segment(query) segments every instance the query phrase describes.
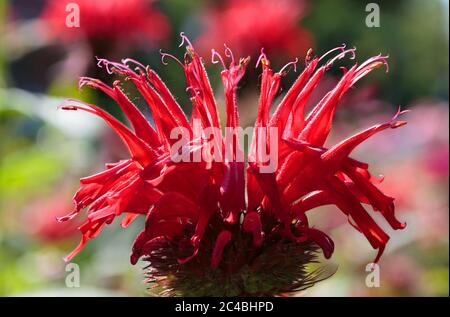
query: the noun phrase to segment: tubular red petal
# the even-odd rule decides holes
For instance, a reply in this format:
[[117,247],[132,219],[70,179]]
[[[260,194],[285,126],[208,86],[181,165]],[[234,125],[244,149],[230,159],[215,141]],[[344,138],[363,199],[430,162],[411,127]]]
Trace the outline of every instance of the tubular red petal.
[[189,130],[190,132],[190,126],[186,116],[177,102],[170,91],[158,75],[152,70],[148,68],[147,73],[148,73],[147,78],[152,85],[154,86],[156,90],[162,98],[169,109],[170,114],[174,117],[177,123],[181,126]]
[[355,170],[347,167],[343,170],[350,178],[354,183],[360,192],[366,197],[373,208],[381,213],[391,226],[394,229],[404,229],[406,226],[406,224],[402,223],[396,219],[395,214],[394,198],[385,195],[377,188],[366,178]]
[[352,85],[358,81],[360,79],[369,73],[373,70],[382,66],[386,66],[386,73],[389,72],[389,66],[387,61],[388,57],[389,56],[384,56],[380,55],[376,56],[370,58],[362,64],[356,69],[356,73],[354,78],[352,82]]
[[82,77],[80,80],[80,87],[89,86],[96,89],[100,89],[102,91],[115,101],[122,109],[133,126],[134,129],[137,136],[153,147],[158,147],[157,136],[153,128],[136,106],[134,105],[122,91],[119,86],[119,82],[115,81],[113,89],[99,80],[86,77]]
[[307,211],[313,209],[317,207],[335,203],[333,197],[329,192],[322,190],[318,190],[310,193],[299,200],[293,203],[291,207],[291,212],[293,219],[301,216]]
[[135,213],[126,213],[124,218],[123,218],[121,222],[121,227],[123,228],[127,228],[138,216],[139,218],[139,214]]
[[124,212],[126,207],[135,196],[135,194],[143,183],[139,175],[134,175],[122,181],[117,182],[109,191],[95,201],[90,207],[88,213],[88,219],[93,222],[103,219],[117,216]]
[[328,179],[329,192],[333,193],[336,204],[345,214],[350,215],[355,222],[355,224],[360,231],[364,234],[374,249],[379,249],[380,247],[384,247],[389,239],[389,237],[376,223],[369,215],[361,205],[356,197],[352,195],[343,182],[334,177]]
[[[102,118],[121,138],[127,147],[130,153],[133,157],[137,161],[143,166],[150,164],[156,158],[155,154],[150,147],[146,145],[143,141],[134,134],[126,127],[111,115],[103,110],[93,105],[86,104],[78,101],[67,101],[72,103],[70,104],[64,104],[61,108],[65,110],[82,110],[96,115]],[[75,103],[80,103],[81,105],[73,104]]]
[[87,235],[83,235],[81,240],[77,247],[69,254],[62,259],[66,262],[69,262],[83,249],[86,244],[88,240],[89,239],[85,236]]
[[[297,138],[305,127],[304,109],[314,90],[317,86],[325,73],[333,64],[336,60],[341,59],[349,52],[354,54],[354,50],[343,50],[342,46],[325,54],[322,58],[334,51],[338,50],[342,50],[342,52],[329,61],[323,66],[318,69],[306,84],[293,102],[290,108],[291,110],[290,117],[290,122],[288,122],[285,113],[285,124],[287,124],[285,128],[289,130],[289,136]],[[316,67],[320,59],[315,58],[307,64],[308,73],[311,73]],[[316,106],[308,117],[309,118],[320,109],[323,107],[324,102],[329,95],[329,94]]]
[[324,255],[327,259],[331,257],[334,251],[334,243],[332,239],[327,235],[321,231],[313,228],[303,227],[300,226],[296,228],[298,231],[306,236],[310,239],[317,243],[322,250]]
[[[300,136],[301,139],[309,141],[311,143],[322,145],[325,141],[331,128],[331,123],[334,113],[339,101],[346,91],[350,88],[360,79],[381,65],[387,65],[386,59],[387,57],[379,55],[369,59],[360,66],[355,65],[344,74],[337,86],[322,99],[318,106],[316,106],[306,120],[306,125]],[[325,65],[328,67],[334,62],[334,59]],[[348,50],[341,53],[340,55],[344,54],[352,50]]]
[[225,171],[221,184],[220,189],[221,195],[220,202],[221,208],[225,215],[229,215],[227,222],[234,224],[238,220],[239,212],[245,209],[245,181],[244,170],[245,166],[244,162],[231,162],[224,165]]
[[64,258],[64,261],[69,262],[81,251],[89,240],[96,237],[99,234],[103,227],[110,219],[103,219],[102,221],[92,222],[88,220],[83,223],[79,228],[82,234],[82,236],[81,240],[79,244],[69,255]]
[[80,179],[81,186],[74,196],[73,201],[75,205],[74,211],[70,214],[66,216],[57,219],[61,222],[71,220],[77,215],[80,210],[86,207],[108,191],[117,179],[126,172],[135,167],[135,165],[132,160],[128,160],[120,162],[111,168],[94,175]]
[[[216,104],[207,74],[203,64],[200,58],[193,48],[190,42],[187,50],[188,54],[191,58],[190,62],[186,57],[184,69],[187,83],[187,86],[191,88],[195,93],[192,94],[192,98],[196,100],[195,106],[199,107],[200,112],[203,113],[202,120],[205,127],[220,127],[220,124]],[[183,42],[188,40],[183,34]]]
[[256,165],[252,163],[249,163],[248,171],[253,174],[261,190],[270,202],[272,211],[277,217],[284,225],[287,231],[290,225],[290,220],[282,202],[277,184],[276,177],[275,173],[261,173]]
[[[249,59],[247,58],[240,61],[239,65],[234,65],[233,60],[229,68],[222,71],[221,75],[225,92],[226,108],[226,128],[227,128],[225,140],[227,147],[230,143],[232,147],[232,157],[227,157],[225,163],[223,180],[221,183],[221,206],[226,215],[229,215],[227,221],[233,223],[237,221],[239,211],[245,209],[245,178],[244,173],[245,163],[239,161],[237,156],[241,155],[243,157],[242,149],[239,140],[236,129],[239,125],[236,101],[236,91],[238,83],[245,73],[245,69]],[[228,49],[229,53],[232,56],[231,50]]]
[[248,197],[247,200],[248,200],[247,205],[247,210],[255,210],[260,206],[262,201],[264,197],[264,194],[259,185],[255,175],[254,173],[250,171],[250,167],[247,171],[247,184],[246,189]]
[[395,129],[407,123],[403,121],[395,121],[396,115],[393,119],[388,122],[381,124],[376,125],[369,128],[345,140],[334,146],[321,155],[321,159],[326,167],[332,169],[330,170],[335,170],[341,165],[343,160],[348,157],[353,150],[357,146],[375,134],[384,130],[388,128]]
[[[186,118],[178,105],[166,87],[155,73],[148,68],[139,68],[139,74],[131,70],[127,65],[108,61],[103,59],[102,59],[98,61],[100,65],[104,65],[108,72],[116,72],[130,79],[147,102],[153,115],[160,139],[160,143],[166,144],[166,145],[170,143],[170,131],[180,125],[188,127]],[[150,86],[147,80],[154,85],[158,91],[155,91],[153,87]]]
[[269,114],[270,108],[275,98],[278,91],[280,85],[281,75],[279,74],[273,74],[273,71],[269,68],[269,64],[268,60],[264,57],[262,77],[261,78],[261,89],[259,102],[258,107],[258,112],[255,127],[267,127],[269,120]]
[[229,68],[222,71],[221,74],[223,84],[225,92],[226,110],[227,119],[226,122],[226,127],[231,127],[236,128],[239,124],[238,119],[238,115],[236,101],[236,94],[237,86],[239,82],[245,74],[246,66],[248,64],[249,58],[241,59],[239,65],[235,65],[232,63]]
[[344,75],[334,89],[327,93],[318,104],[306,118],[304,127],[300,133],[299,138],[312,144],[322,146],[326,139],[331,128],[331,123],[334,112],[342,95],[350,88],[351,80],[356,68],[355,66]]
[[118,85],[115,85],[114,89],[117,95],[116,100],[130,121],[134,129],[137,136],[143,140],[152,147],[155,148],[159,147],[161,145],[158,140],[158,137],[154,129],[139,110],[128,98],[121,90]]
[[140,93],[144,98],[148,105],[152,113],[153,118],[155,123],[159,138],[159,142],[167,147],[174,141],[170,139],[170,134],[172,130],[179,127],[179,125],[175,118],[174,114],[170,110],[164,100],[148,83],[145,75],[138,77],[133,77],[131,79]]
[[[263,66],[263,70],[261,78],[261,89],[258,107],[258,111],[255,126],[254,135],[252,139],[251,147],[249,155],[249,159],[256,161],[258,165],[261,164],[259,153],[268,153],[262,147],[268,148],[267,140],[269,119],[270,108],[278,92],[280,86],[281,76],[280,74],[273,74],[273,73],[269,66],[269,62],[263,52],[260,59]],[[260,133],[264,131],[266,132],[264,134]]]
[[[280,130],[285,128],[287,121],[289,115],[295,102],[299,96],[303,91],[308,80],[312,74],[316,67],[318,62],[316,58],[308,64],[304,70],[299,76],[293,85],[286,94],[274,113],[274,114],[270,121],[270,126],[277,126]],[[301,118],[303,121],[303,114]]]

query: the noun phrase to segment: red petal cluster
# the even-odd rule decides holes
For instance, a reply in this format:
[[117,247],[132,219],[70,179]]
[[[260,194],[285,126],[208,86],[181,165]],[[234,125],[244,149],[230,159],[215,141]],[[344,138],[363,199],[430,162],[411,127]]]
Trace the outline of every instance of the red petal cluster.
[[[382,253],[389,237],[372,218],[362,205],[369,205],[383,216],[392,228],[401,229],[406,227],[395,218],[393,199],[380,192],[368,170],[368,165],[349,157],[354,148],[376,133],[386,129],[398,127],[406,123],[396,119],[400,112],[390,121],[370,127],[329,148],[324,146],[332,125],[333,115],[343,95],[360,79],[378,67],[386,65],[386,57],[380,55],[347,69],[335,87],[329,91],[307,116],[304,112],[305,105],[327,70],[337,61],[349,55],[354,56],[355,49],[335,48],[320,58],[307,54],[305,68],[271,115],[270,109],[278,92],[286,67],[276,73],[272,70],[266,55],[262,53],[257,63],[262,65],[261,88],[255,132],[249,153],[247,166],[236,158],[243,153],[242,146],[234,147],[232,159],[222,161],[174,162],[171,155],[171,148],[175,141],[170,133],[182,128],[192,133],[194,122],[200,122],[202,129],[220,126],[216,102],[202,61],[187,38],[181,34],[187,49],[182,65],[193,107],[192,115],[189,120],[166,86],[153,70],[130,59],[117,63],[99,59],[99,66],[132,82],[149,106],[155,124],[154,128],[125,94],[119,80],[111,87],[93,78],[81,78],[80,85],[99,89],[116,101],[131,122],[132,130],[98,107],[71,100],[61,108],[68,110],[83,110],[99,116],[117,133],[129,150],[130,159],[106,165],[106,171],[81,179],[81,187],[74,197],[75,210],[60,221],[70,220],[87,207],[87,219],[79,228],[82,234],[81,244],[65,259],[69,260],[79,252],[88,240],[97,236],[104,226],[123,214],[122,224],[124,228],[140,214],[146,217],[145,227],[136,238],[131,255],[131,263],[136,263],[140,257],[150,253],[160,239],[176,240],[180,237],[188,237],[187,244],[191,251],[189,255],[178,260],[183,264],[197,255],[206,230],[214,217],[216,241],[208,241],[208,245],[213,245],[211,264],[215,268],[220,262],[223,250],[237,234],[247,236],[255,248],[262,247],[265,239],[276,237],[301,242],[311,239],[318,244],[327,258],[333,254],[334,242],[323,232],[310,226],[307,215],[312,208],[331,204],[337,206],[348,219],[351,225],[363,234],[374,248],[379,250],[377,260]],[[235,60],[231,51],[227,47],[225,54],[231,62],[227,68],[221,55],[213,50],[213,62],[221,62],[224,68],[221,75],[225,92],[226,112],[226,127],[239,127],[236,99],[237,86],[246,69],[249,59]],[[274,171],[266,172],[266,162],[260,160],[259,152],[271,147],[267,133],[260,132],[271,128],[277,128],[278,151],[274,153],[279,163]],[[203,137],[190,139],[188,150],[190,155],[202,150],[210,140]],[[223,145],[224,137],[218,134],[213,141]],[[328,61],[322,62],[327,56],[335,54]]]

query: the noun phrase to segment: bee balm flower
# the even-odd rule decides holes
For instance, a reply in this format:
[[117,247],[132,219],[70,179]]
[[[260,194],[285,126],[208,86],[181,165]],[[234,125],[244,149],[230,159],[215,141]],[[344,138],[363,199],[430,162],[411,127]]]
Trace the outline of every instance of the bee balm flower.
[[[239,122],[236,98],[236,90],[249,62],[249,58],[236,60],[228,47],[224,55],[231,61],[227,65],[223,56],[213,49],[212,60],[224,67],[221,73],[226,99],[226,136],[221,133],[217,107],[202,60],[186,37],[182,34],[186,49],[183,63],[165,52],[162,57],[172,57],[180,64],[184,72],[193,108],[192,116],[188,119],[167,87],[151,68],[129,59],[116,63],[100,59],[99,66],[121,77],[111,87],[95,79],[81,78],[80,85],[99,89],[117,102],[129,119],[130,129],[96,106],[70,100],[61,108],[68,110],[83,110],[99,116],[117,133],[129,150],[130,158],[106,165],[106,171],[81,179],[81,186],[74,198],[75,210],[60,221],[72,219],[87,207],[87,219],[80,227],[82,239],[79,245],[65,260],[71,260],[89,240],[97,236],[105,226],[121,215],[124,228],[139,215],[146,217],[145,226],[136,238],[131,253],[131,261],[133,265],[142,257],[149,262],[148,279],[166,288],[170,295],[268,295],[303,289],[326,277],[326,271],[306,272],[307,264],[316,260],[318,248],[329,259],[335,249],[330,236],[309,224],[308,213],[315,207],[332,204],[336,206],[356,229],[364,235],[380,257],[389,238],[364,208],[364,203],[380,213],[393,229],[402,229],[405,225],[395,218],[393,198],[385,195],[377,188],[366,164],[349,156],[354,148],[376,133],[402,126],[406,122],[397,120],[398,112],[391,121],[376,125],[354,135],[329,148],[323,146],[331,129],[333,115],[341,98],[360,79],[378,67],[387,65],[386,57],[379,55],[346,69],[338,84],[329,91],[308,115],[303,114],[305,105],[326,71],[337,61],[349,55],[354,58],[355,50],[338,47],[319,58],[308,52],[305,68],[271,115],[270,110],[287,69],[296,66],[296,62],[289,63],[278,72],[272,70],[267,57],[263,52],[256,64],[262,67],[260,98],[252,143],[246,160],[242,160],[244,151],[238,134]],[[155,123],[154,128],[127,96],[121,84],[125,80],[131,81],[148,104]],[[184,146],[172,151],[185,131]],[[264,159],[264,152],[276,160],[275,165]],[[191,160],[173,160],[178,155],[183,155]]]

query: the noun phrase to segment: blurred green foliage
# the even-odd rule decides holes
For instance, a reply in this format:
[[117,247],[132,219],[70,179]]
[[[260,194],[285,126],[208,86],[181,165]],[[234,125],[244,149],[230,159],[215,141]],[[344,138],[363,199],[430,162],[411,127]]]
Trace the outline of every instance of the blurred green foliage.
[[0,4],[0,87],[4,87],[5,83],[6,60],[5,53],[6,55],[5,49],[6,45],[4,37],[6,25],[6,14],[7,2],[5,1],[1,1]]

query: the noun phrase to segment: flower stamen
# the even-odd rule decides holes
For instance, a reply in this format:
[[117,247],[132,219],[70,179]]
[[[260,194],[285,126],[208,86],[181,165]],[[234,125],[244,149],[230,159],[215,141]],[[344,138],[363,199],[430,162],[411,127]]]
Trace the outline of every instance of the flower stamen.
[[347,53],[351,53],[353,55],[349,58],[352,60],[355,59],[356,55],[355,53],[356,49],[357,48],[353,48],[351,49],[343,50],[343,51],[327,62],[325,66],[327,69],[331,67],[337,60],[340,60],[344,58],[347,54]]
[[[222,65],[224,70],[228,69],[227,68],[225,63],[222,57],[215,49],[211,49],[211,62],[214,64],[216,64],[220,62]],[[219,59],[214,59],[217,58]]]
[[278,74],[283,75],[287,73],[286,69],[287,69],[292,65],[295,73],[297,71],[297,67],[298,59],[297,57],[295,60],[288,63],[284,66],[282,67],[278,73]]
[[136,65],[138,69],[142,72],[143,71],[141,70],[146,71],[147,67],[146,67],[141,63],[135,60],[130,58],[125,58],[127,59],[122,59],[122,63],[125,65],[130,64],[128,63]]
[[256,63],[255,68],[259,68],[258,67],[260,63],[264,66],[263,67],[269,66],[269,60],[267,58],[266,54],[264,52],[264,48],[262,48],[261,51],[260,55]]
[[235,64],[235,60],[234,55],[230,48],[225,44],[224,43],[225,51],[225,56],[226,56],[231,59],[231,64],[233,65]]
[[319,62],[323,60],[325,57],[338,50],[340,50],[342,54],[342,51],[343,53],[346,47],[346,45],[344,42],[341,46],[334,48],[328,51],[321,56],[318,60]]
[[187,36],[186,36],[184,32],[182,32],[181,31],[180,36],[182,40],[179,46],[180,47],[181,47],[186,43],[188,47],[192,49],[193,47],[192,43],[190,41]]
[[168,64],[165,60],[166,57],[168,57],[176,61],[180,66],[184,68],[184,66],[182,62],[176,57],[173,55],[169,53],[166,53],[161,50],[159,52],[161,56],[161,61],[163,65],[167,66]]

